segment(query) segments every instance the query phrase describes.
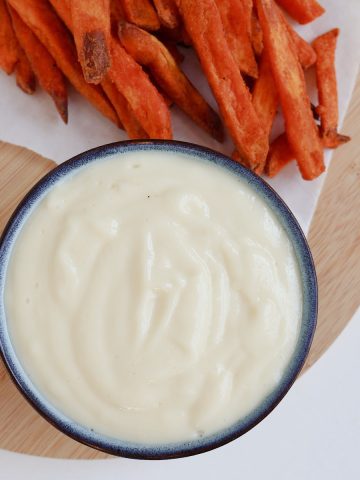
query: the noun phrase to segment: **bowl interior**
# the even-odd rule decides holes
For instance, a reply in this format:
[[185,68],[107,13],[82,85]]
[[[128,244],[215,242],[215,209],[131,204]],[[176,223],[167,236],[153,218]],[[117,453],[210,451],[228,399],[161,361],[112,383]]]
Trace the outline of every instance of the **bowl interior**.
[[[0,350],[5,363],[15,383],[31,404],[50,422],[62,431],[78,441],[112,454],[133,458],[154,459],[175,458],[204,452],[222,445],[242,435],[258,423],[271,412],[284,396],[291,386],[304,363],[308,353],[316,326],[317,310],[317,286],[315,269],[309,248],[301,229],[291,211],[271,187],[258,176],[225,156],[209,149],[182,142],[171,141],[126,141],[99,147],[79,155],[60,165],[38,182],[22,201],[12,216],[4,232],[0,242]],[[203,161],[212,162],[230,171],[241,178],[260,195],[273,212],[291,240],[298,263],[302,286],[303,302],[301,325],[296,347],[279,384],[263,401],[260,405],[249,414],[229,427],[212,435],[187,442],[165,444],[147,445],[111,438],[88,429],[70,419],[53,407],[33,384],[21,365],[12,346],[7,326],[4,302],[4,292],[7,267],[13,246],[24,223],[43,196],[63,177],[88,164],[116,154],[144,150],[158,150],[189,154]]]

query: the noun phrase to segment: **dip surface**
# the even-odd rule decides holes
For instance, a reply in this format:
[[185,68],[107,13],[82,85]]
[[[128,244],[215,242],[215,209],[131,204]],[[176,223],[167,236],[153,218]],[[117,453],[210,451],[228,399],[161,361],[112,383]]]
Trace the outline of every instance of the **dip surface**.
[[302,294],[297,262],[289,239],[269,207],[244,181],[215,164],[180,153],[141,151],[108,157],[81,168],[55,185],[35,207],[18,236],[8,266],[5,294],[5,306],[13,345],[25,370],[44,397],[70,418],[100,433],[129,441],[155,443],[189,440],[209,435],[230,425],[252,411],[280,381],[297,342],[302,312]]

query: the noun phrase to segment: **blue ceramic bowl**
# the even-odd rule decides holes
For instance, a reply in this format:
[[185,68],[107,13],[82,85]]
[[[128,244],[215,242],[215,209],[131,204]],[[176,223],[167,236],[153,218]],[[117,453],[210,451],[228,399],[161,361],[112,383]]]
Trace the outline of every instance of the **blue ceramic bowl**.
[[[233,440],[247,432],[267,416],[281,400],[294,382],[304,363],[309,351],[316,325],[317,313],[317,283],[315,270],[311,254],[306,240],[297,221],[287,206],[271,187],[258,176],[220,153],[192,144],[173,141],[150,141],[119,142],[96,148],[79,155],[60,165],[39,181],[20,203],[7,225],[0,241],[0,349],[2,357],[13,380],[21,392],[37,411],[62,432],[85,444],[111,454],[132,458],[145,459],[162,459],[177,458],[201,453],[216,448]],[[50,404],[35,387],[25,372],[14,351],[9,335],[4,304],[4,290],[8,261],[17,236],[28,216],[39,201],[52,187],[55,183],[83,166],[114,154],[134,151],[157,150],[189,154],[203,161],[213,162],[237,175],[259,194],[275,214],[293,244],[300,270],[303,293],[303,310],[301,326],[295,350],[288,364],[280,383],[255,410],[229,427],[212,435],[187,442],[171,443],[153,445],[129,442],[99,434],[69,419]]]

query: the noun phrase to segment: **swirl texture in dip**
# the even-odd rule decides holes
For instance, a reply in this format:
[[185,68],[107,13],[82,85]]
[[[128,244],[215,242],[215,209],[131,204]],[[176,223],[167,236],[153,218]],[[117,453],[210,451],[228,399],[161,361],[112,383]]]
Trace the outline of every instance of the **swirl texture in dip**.
[[5,295],[11,337],[17,353],[27,373],[44,396],[68,417],[100,433],[130,441],[153,443],[189,440],[213,433],[230,425],[253,410],[279,382],[295,347],[301,319],[302,299],[298,267],[291,242],[268,206],[244,181],[217,165],[179,153],[142,151],[132,152],[100,160],[84,167],[54,186],[33,210],[18,237],[9,263]]

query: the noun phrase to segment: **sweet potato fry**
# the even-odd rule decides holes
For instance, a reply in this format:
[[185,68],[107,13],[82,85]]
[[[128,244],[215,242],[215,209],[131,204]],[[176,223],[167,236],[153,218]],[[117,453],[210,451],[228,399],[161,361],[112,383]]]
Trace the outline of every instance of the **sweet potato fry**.
[[117,27],[117,23],[122,20],[124,20],[125,16],[124,11],[120,2],[120,0],[110,0],[110,12],[111,24],[115,31]]
[[288,32],[293,40],[297,55],[301,65],[305,69],[307,69],[314,65],[316,61],[316,54],[314,50],[292,27],[285,19]]
[[[268,156],[265,168],[265,174],[271,178],[275,177],[286,165],[295,159],[295,156],[290,146],[285,133],[283,133],[273,141],[270,145]],[[350,137],[345,136],[338,134],[336,138],[329,140],[325,137],[321,139],[324,148],[335,148],[349,141]]]
[[276,114],[279,101],[277,91],[273,77],[270,63],[268,55],[266,51],[263,51],[259,66],[259,76],[255,83],[253,91],[253,99],[252,99],[255,110],[264,128],[267,135],[269,135],[271,130],[274,119]]
[[67,123],[68,115],[68,106],[67,89],[63,75],[56,65],[54,59],[26,24],[22,20],[13,8],[9,6],[13,27],[20,45],[24,51],[30,63],[32,69],[41,87],[51,96],[60,115],[64,122]]
[[183,62],[185,57],[184,56],[180,51],[177,46],[175,42],[168,40],[161,39],[161,41],[166,48],[170,53],[174,59],[178,66],[180,66],[182,62]]
[[49,0],[49,2],[52,6],[60,18],[69,30],[72,31],[73,27],[72,23],[71,2],[71,0]]
[[26,54],[19,44],[14,30],[8,6],[4,0],[0,0],[0,66],[8,75],[15,71],[17,84],[26,94],[33,94],[36,88],[36,79]]
[[325,9],[315,0],[276,0],[279,5],[284,8],[289,15],[298,22],[302,24],[310,23],[325,12]]
[[[269,151],[265,167],[264,172],[268,177],[272,178],[276,176],[286,165],[295,160],[295,156],[290,146],[285,132],[273,141],[270,145]],[[339,134],[333,143],[327,143],[326,137],[321,139],[324,148],[336,148],[340,145],[349,141],[349,137],[345,137]],[[344,137],[344,141],[342,141],[342,137]]]
[[283,133],[273,141],[270,145],[268,156],[265,168],[265,174],[271,178],[275,177],[286,165],[295,159],[294,154],[288,142],[287,137],[285,133]]
[[280,8],[277,8],[282,20],[286,26],[288,32],[292,39],[300,62],[303,68],[306,69],[310,67],[315,64],[316,60],[316,55],[315,51],[310,44],[307,43],[294,29],[289,23]]
[[161,24],[170,29],[174,29],[180,27],[180,19],[179,12],[176,5],[175,0],[153,0],[154,5],[161,23]]
[[70,39],[67,31],[55,13],[51,8],[46,0],[9,0],[10,5],[14,8],[22,19],[31,29],[51,54],[59,67],[63,73],[78,91],[86,98],[104,115],[116,124],[118,124],[118,118],[114,110],[100,89],[93,85],[86,83],[82,74],[81,68],[77,60],[74,46]]
[[121,93],[117,89],[113,83],[106,77],[106,78],[102,80],[101,85],[112,104],[130,139],[143,139],[148,138],[146,133],[141,126],[134,115],[127,101]]
[[[274,80],[268,55],[264,50],[259,65],[259,75],[255,83],[253,91],[253,104],[258,115],[268,135],[270,134],[273,122],[278,106],[279,100],[277,91]],[[309,66],[313,61],[314,56],[316,60],[316,54],[312,47],[299,37],[309,48],[303,47],[304,54],[302,57],[304,63],[302,66],[305,68]],[[301,57],[300,51],[301,49],[297,50],[300,63],[301,63]],[[313,51],[313,55],[309,53]],[[293,30],[294,33],[297,33]]]
[[265,163],[268,147],[268,139],[252,104],[251,96],[241,76],[240,72],[228,47],[219,13],[214,0],[204,0],[200,2],[196,0],[178,0],[181,15],[184,21],[185,26],[200,59],[203,68],[235,145],[247,166],[254,169]]
[[112,66],[109,72],[109,77],[126,99],[139,122],[150,138],[164,139],[168,139],[172,138],[172,133],[169,109],[161,95],[157,90],[143,70],[115,39],[112,39]]
[[230,50],[239,69],[243,73],[252,77],[257,78],[258,72],[257,65],[252,47],[248,29],[252,13],[252,1],[244,0],[245,1],[233,0],[215,0],[219,11],[224,29],[225,36]]
[[247,32],[250,39],[251,40],[252,21],[252,17],[254,12],[254,7],[253,0],[239,0],[241,1],[239,2],[243,4],[245,19],[244,26]]
[[86,82],[98,84],[105,76],[111,64],[110,51],[110,0],[71,0],[71,10],[72,16],[73,32],[79,60],[82,67],[83,72]]
[[[247,164],[242,157],[237,149],[235,149],[232,154],[231,156],[234,161],[248,168],[248,166]],[[264,165],[263,165],[256,167],[252,170],[259,175],[261,175],[262,174],[264,169]]]
[[[112,38],[111,45],[112,66],[108,74],[109,79],[128,103],[129,113],[130,111],[146,133],[139,133],[144,139],[147,135],[151,138],[172,138],[170,118],[170,113],[166,104],[162,97],[150,81],[148,77],[138,64],[128,55],[119,42]],[[70,0],[50,0],[53,6],[71,32],[73,27],[69,5]],[[122,120],[124,128],[135,129],[132,134],[137,135],[135,126],[130,127],[127,119],[122,116]],[[118,99],[116,108],[120,113],[120,101]],[[109,86],[105,84],[104,90],[109,92]],[[113,99],[114,95],[110,94]]]
[[5,0],[0,0],[0,68],[8,74],[13,73],[16,64],[18,60],[18,46],[17,42],[12,26],[10,17],[8,12],[7,7]]
[[275,83],[284,115],[286,132],[289,143],[296,157],[303,179],[310,180],[316,178],[324,171],[323,152],[316,125],[312,115],[310,101],[306,91],[306,86],[303,71],[297,57],[294,45],[281,18],[273,0],[256,0],[257,9],[261,26],[264,34],[265,47],[268,52]]
[[323,143],[327,148],[336,148],[340,145],[350,140],[350,138],[343,135],[339,135],[337,131],[338,125],[338,102],[337,85],[335,65],[335,54],[339,29],[334,29],[320,36],[312,43],[317,55],[316,68],[316,76],[319,100],[319,104],[317,111],[321,120],[321,126],[320,130]]
[[252,46],[256,56],[261,56],[263,49],[263,35],[261,27],[258,18],[253,9],[251,19],[251,40]]
[[167,28],[163,25],[161,28],[156,34],[157,38],[158,38],[162,41],[169,41],[174,42],[181,45],[185,47],[189,47],[192,45],[191,40],[181,20],[179,27],[172,29]]
[[338,133],[336,136],[326,137],[322,137],[321,140],[324,147],[324,148],[335,149],[348,142],[351,141],[351,137],[344,135]]
[[153,6],[149,0],[120,0],[123,10],[125,14],[126,20],[140,27],[150,31],[157,31],[160,27],[160,21],[156,12]]
[[154,84],[159,92],[160,93],[169,109],[174,105],[174,102],[170,98],[158,84],[157,85],[154,79],[151,75],[149,75],[151,80]]
[[223,141],[223,130],[220,118],[217,114],[207,103],[179,68],[176,62],[164,45],[155,37],[149,33],[131,24],[123,22],[119,24],[119,37],[122,44],[130,55],[139,63],[149,69],[156,82],[171,100],[172,100],[196,123],[202,128],[219,141]]
[[18,50],[18,60],[15,67],[16,81],[17,85],[26,93],[31,95],[35,92],[36,86],[36,80],[35,76],[28,59],[24,51],[19,47]]

